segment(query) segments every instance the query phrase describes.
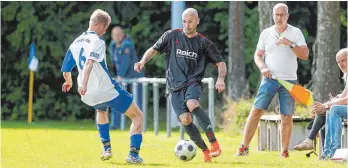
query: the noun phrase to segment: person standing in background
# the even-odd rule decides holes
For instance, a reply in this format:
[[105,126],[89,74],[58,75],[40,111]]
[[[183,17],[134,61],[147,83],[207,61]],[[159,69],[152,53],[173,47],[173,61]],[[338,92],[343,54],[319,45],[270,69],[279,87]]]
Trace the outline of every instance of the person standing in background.
[[[134,65],[138,60],[138,59],[134,45],[129,35],[125,34],[121,26],[116,26],[112,29],[111,36],[112,39],[110,43],[109,48],[110,59],[112,63],[112,68],[115,75],[115,79],[120,83],[125,79],[132,79],[141,77],[145,77],[143,72],[138,72],[134,71]],[[120,124],[121,114],[111,111],[112,124],[111,127],[113,129],[120,129]],[[138,107],[142,108],[142,85],[138,83],[137,88],[137,100],[135,100],[138,106]],[[131,85],[127,85],[129,86],[125,89],[129,91],[134,94],[134,90],[131,91]]]

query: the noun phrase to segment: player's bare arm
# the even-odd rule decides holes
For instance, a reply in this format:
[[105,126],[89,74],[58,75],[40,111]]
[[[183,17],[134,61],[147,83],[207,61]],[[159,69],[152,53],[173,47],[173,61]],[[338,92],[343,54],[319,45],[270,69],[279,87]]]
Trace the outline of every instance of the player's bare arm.
[[155,50],[151,47],[144,53],[144,54],[142,59],[138,62],[134,64],[134,70],[138,72],[140,72],[143,68],[146,63],[151,60],[153,56],[154,56],[159,52]]
[[216,84],[216,88],[220,94],[222,92],[225,90],[225,85],[224,81],[226,76],[227,70],[225,62],[219,62],[215,64],[218,68],[218,78]]
[[267,67],[264,61],[264,55],[265,51],[263,50],[261,50],[257,49],[254,55],[254,61],[257,66],[260,70],[263,75],[264,76],[270,79],[272,78],[272,74],[271,74],[269,69]]
[[71,76],[71,72],[63,72],[63,76],[65,80],[65,82],[62,86],[62,91],[65,92],[71,91],[69,90],[71,89],[73,84]]
[[87,91],[87,87],[88,81],[90,75],[91,69],[92,71],[93,63],[96,61],[89,59],[88,59],[83,68],[82,73],[83,71],[82,82],[82,86],[79,87],[78,91],[80,94],[81,95],[85,95],[86,91]]

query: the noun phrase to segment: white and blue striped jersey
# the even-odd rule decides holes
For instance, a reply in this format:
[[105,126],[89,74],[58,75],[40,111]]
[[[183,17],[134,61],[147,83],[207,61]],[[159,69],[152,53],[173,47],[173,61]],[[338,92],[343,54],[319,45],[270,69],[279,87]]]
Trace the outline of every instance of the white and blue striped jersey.
[[116,83],[111,77],[108,70],[106,65],[106,61],[105,57],[106,53],[105,41],[94,32],[92,31],[87,31],[82,34],[77,38],[73,42],[66,53],[61,70],[63,72],[71,72],[76,65],[78,69],[79,74],[77,78],[78,86],[82,86],[82,81],[83,69],[85,62],[89,59],[94,60],[93,67],[90,74],[87,86],[87,92],[81,96],[81,100],[88,105],[92,106],[106,102],[111,100],[117,97],[119,93],[115,88]]

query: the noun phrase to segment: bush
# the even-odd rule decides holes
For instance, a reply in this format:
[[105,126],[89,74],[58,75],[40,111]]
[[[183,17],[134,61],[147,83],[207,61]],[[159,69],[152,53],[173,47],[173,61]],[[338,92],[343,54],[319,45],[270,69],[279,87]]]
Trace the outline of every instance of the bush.
[[254,100],[255,99],[251,99],[241,100],[238,102],[234,102],[230,100],[225,98],[226,102],[224,107],[223,110],[224,111],[221,115],[222,119],[222,123],[220,127],[229,135],[235,136],[236,135],[240,135],[242,132],[251,108],[253,104]]
[[[221,118],[222,119],[220,127],[229,135],[234,136],[238,135],[243,134],[243,132],[247,118],[252,107],[254,102],[254,99],[249,99],[241,100],[238,102],[231,101],[229,98],[225,98],[226,103],[222,109]],[[300,116],[302,118],[312,118],[313,114],[311,110],[311,107],[307,107],[303,105],[297,104],[295,107],[295,114],[296,116]],[[279,114],[278,105],[274,105],[276,106],[274,108],[270,107],[269,109],[273,109],[276,111],[268,110],[270,111],[265,111],[264,115],[266,115]]]

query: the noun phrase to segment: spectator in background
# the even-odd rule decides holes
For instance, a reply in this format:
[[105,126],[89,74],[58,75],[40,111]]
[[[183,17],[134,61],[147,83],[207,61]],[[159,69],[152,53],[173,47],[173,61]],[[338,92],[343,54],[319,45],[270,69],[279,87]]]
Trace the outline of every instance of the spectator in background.
[[241,146],[237,151],[236,156],[247,156],[249,153],[249,145],[256,130],[260,119],[264,112],[268,107],[274,96],[278,93],[281,118],[281,143],[282,147],[281,154],[281,158],[288,158],[289,156],[288,148],[289,146],[293,123],[292,117],[294,113],[295,101],[286,89],[280,85],[277,81],[272,79],[272,76],[274,76],[294,84],[297,83],[297,58],[304,60],[308,60],[308,49],[303,34],[300,29],[287,23],[289,17],[288,6],[283,3],[278,3],[273,8],[273,19],[275,24],[268,28],[264,29],[260,35],[256,51],[254,56],[254,60],[264,77],[262,83],[261,83],[253,106],[246,123],[243,140]]
[[[109,46],[109,50],[110,58],[113,66],[113,72],[115,73],[115,77],[116,81],[121,82],[125,79],[131,79],[135,78],[144,77],[145,74],[134,71],[134,65],[138,60],[138,59],[134,45],[129,36],[124,33],[122,27],[116,26],[112,29],[111,36],[112,39]],[[120,117],[121,119],[120,113],[112,112],[112,129],[116,129],[120,128]],[[138,84],[137,90],[138,92],[138,96],[136,102],[138,107],[142,108],[142,85]],[[132,88],[130,84],[127,89],[129,92]],[[132,93],[136,92],[133,89],[131,92]]]
[[347,65],[347,59],[348,49],[344,48],[339,51],[336,55],[336,60],[339,67],[342,72],[344,72],[344,79],[346,83],[345,88],[341,95],[337,98],[329,102],[323,104],[316,101],[312,110],[318,114],[325,112],[325,110],[330,110],[326,114],[326,122],[325,129],[326,131],[325,136],[324,149],[320,159],[324,160],[332,158],[337,149],[339,149],[341,146],[342,123],[342,119],[347,119],[348,111],[347,100],[348,102],[348,95],[347,74],[348,70]]
[[[329,105],[331,106],[335,105],[339,105],[337,100],[344,98],[344,94],[346,94],[347,90],[345,90],[345,91],[334,98],[330,96],[330,100],[324,103],[315,102],[313,107],[313,111],[317,114],[315,117],[313,125],[307,138],[302,142],[294,147],[295,150],[299,150],[300,151],[305,150],[309,150],[314,149],[313,141],[316,137],[317,134],[320,129],[325,130],[321,128],[325,125],[326,120],[327,112],[329,109]],[[345,82],[347,82],[347,78],[346,80],[347,74],[347,48],[346,48],[339,51],[336,56],[336,60],[338,65],[343,73],[345,74],[343,78],[344,78]],[[323,141],[323,147],[325,143],[325,131],[321,131],[321,137]],[[336,110],[337,107],[332,108]]]

